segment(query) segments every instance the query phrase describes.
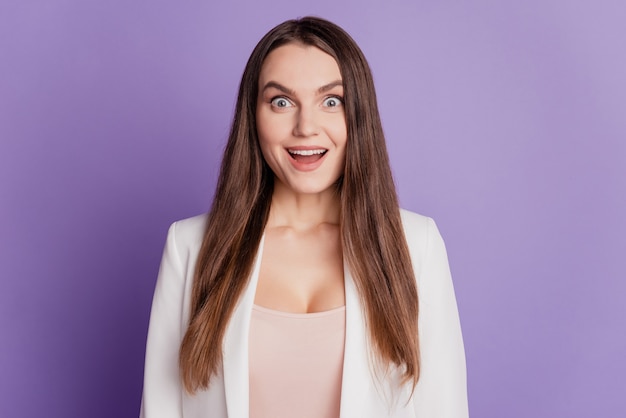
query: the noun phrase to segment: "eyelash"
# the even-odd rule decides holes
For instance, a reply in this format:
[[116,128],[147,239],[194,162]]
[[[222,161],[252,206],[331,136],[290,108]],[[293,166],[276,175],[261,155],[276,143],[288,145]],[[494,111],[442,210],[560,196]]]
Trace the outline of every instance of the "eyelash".
[[272,98],[271,98],[269,102],[272,106],[274,106],[278,108],[284,108],[288,106],[277,106],[273,103],[277,100],[283,100],[290,104],[292,104],[292,102],[290,100],[283,96],[276,96]]
[[323,102],[325,102],[330,99],[334,99],[338,101],[340,103],[337,105],[332,107],[337,107],[344,104],[343,98],[341,96],[335,95],[331,95],[333,96],[329,96],[324,99]]
[[[270,104],[278,108],[285,108],[289,106],[277,106],[273,103],[278,100],[283,100],[287,102],[289,104],[293,105],[293,103],[287,98],[283,96],[274,96],[276,97],[272,97],[269,101]],[[342,97],[338,95],[332,95],[324,98],[322,102],[323,103],[329,100],[329,99],[333,99],[338,100],[339,104],[335,106],[330,106],[333,107],[337,107],[344,104],[344,102],[343,97]]]

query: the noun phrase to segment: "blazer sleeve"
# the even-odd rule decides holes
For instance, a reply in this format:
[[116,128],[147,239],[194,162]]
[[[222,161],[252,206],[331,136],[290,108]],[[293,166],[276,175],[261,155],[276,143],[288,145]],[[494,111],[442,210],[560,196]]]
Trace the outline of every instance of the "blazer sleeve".
[[456,300],[444,242],[434,221],[428,218],[425,252],[418,275],[418,295],[420,303],[419,329],[421,364],[420,378],[415,390],[414,407],[417,418],[464,418],[469,417],[467,395],[465,354]]
[[176,230],[176,222],[169,229],[153,298],[146,348],[143,394],[140,414],[140,418],[182,418],[182,387],[178,363],[179,349],[182,338],[182,323],[183,303],[185,283],[184,271],[177,245]]

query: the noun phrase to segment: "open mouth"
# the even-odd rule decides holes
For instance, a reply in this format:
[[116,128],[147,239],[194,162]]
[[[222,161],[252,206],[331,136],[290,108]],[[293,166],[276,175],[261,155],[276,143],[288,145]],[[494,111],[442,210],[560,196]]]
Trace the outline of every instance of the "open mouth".
[[308,149],[304,150],[300,149],[289,149],[287,150],[290,156],[296,161],[300,163],[307,164],[316,162],[322,158],[328,150],[320,148],[321,149]]

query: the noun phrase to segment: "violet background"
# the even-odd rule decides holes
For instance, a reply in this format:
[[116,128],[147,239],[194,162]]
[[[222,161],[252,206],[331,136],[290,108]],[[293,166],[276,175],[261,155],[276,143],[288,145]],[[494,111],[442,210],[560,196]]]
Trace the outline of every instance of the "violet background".
[[626,4],[622,1],[529,0],[525,1],[241,1],[230,2],[151,0],[2,0],[0,7],[0,417],[135,417],[138,413],[141,393],[144,349],[151,298],[167,228],[172,221],[207,211],[243,65],[256,42],[269,28],[288,18],[313,14],[331,19],[350,32],[363,49],[373,68],[390,155],[403,207],[435,217],[447,243],[466,343],[471,417],[480,418],[626,417],[626,289],[624,253],[626,246]]

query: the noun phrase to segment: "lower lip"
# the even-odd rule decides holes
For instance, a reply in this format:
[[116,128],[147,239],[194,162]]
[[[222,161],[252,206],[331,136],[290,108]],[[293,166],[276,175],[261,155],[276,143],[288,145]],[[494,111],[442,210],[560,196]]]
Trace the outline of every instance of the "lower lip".
[[324,153],[319,159],[313,162],[307,163],[299,161],[295,159],[286,151],[288,155],[288,158],[294,168],[299,171],[306,172],[312,171],[318,168],[323,162],[328,152]]

